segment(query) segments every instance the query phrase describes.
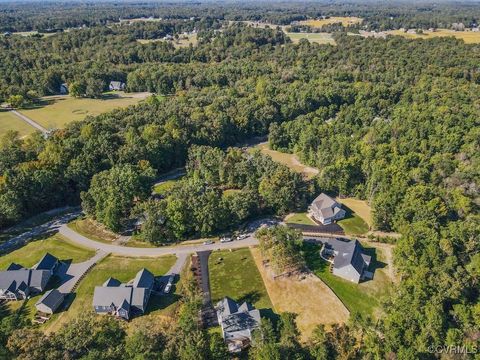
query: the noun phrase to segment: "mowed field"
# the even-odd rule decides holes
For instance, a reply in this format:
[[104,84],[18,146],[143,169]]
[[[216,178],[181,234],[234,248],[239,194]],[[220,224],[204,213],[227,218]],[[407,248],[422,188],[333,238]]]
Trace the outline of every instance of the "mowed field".
[[259,249],[251,249],[255,262],[260,272],[274,307],[277,313],[290,312],[297,314],[296,320],[303,340],[308,339],[317,325],[320,324],[330,325],[347,321],[349,314],[348,310],[337,297],[328,286],[315,276],[311,274],[301,280],[296,277],[286,278],[284,277],[274,280],[270,270],[262,265],[262,257]]
[[95,116],[112,110],[116,108],[121,108],[136,104],[147,97],[149,93],[124,93],[121,92],[113,94],[106,94],[102,99],[79,98],[75,98],[68,96],[57,96],[45,97],[42,106],[29,109],[23,109],[19,111],[47,129],[60,128],[73,121],[79,121],[85,119],[86,116]]
[[439,29],[433,32],[431,31],[423,31],[423,34],[411,34],[400,30],[396,30],[386,31],[387,34],[403,36],[403,37],[411,39],[427,39],[437,37],[454,37],[458,39],[464,40],[464,42],[468,44],[475,43],[480,43],[480,32],[464,31],[457,31],[446,29]]
[[11,130],[18,132],[20,136],[24,136],[34,132],[36,129],[25,122],[16,116],[12,113],[4,110],[0,110],[0,136]]
[[286,32],[286,35],[291,39],[293,43],[297,43],[302,39],[306,39],[311,42],[314,43],[323,44],[327,44],[336,45],[335,41],[330,33],[296,33]]
[[[122,282],[127,282],[133,279],[139,270],[146,268],[156,276],[164,275],[175,262],[176,259],[174,255],[155,258],[131,258],[116,256],[109,256],[96,265],[86,276],[81,282],[74,296],[73,302],[67,310],[53,316],[46,325],[46,331],[57,331],[61,325],[67,323],[76,317],[81,313],[88,311],[93,311],[92,301],[95,286],[101,286],[109,277],[113,277]],[[156,302],[152,295],[147,310],[147,314],[160,313],[163,309],[155,305]]]
[[355,213],[361,217],[363,221],[367,223],[369,227],[372,227],[372,219],[371,208],[366,201],[353,198],[337,198],[336,200],[350,209]]
[[337,23],[342,23],[343,26],[353,25],[361,23],[363,19],[356,17],[331,17],[327,19],[314,19],[302,21],[298,22],[303,25],[307,25],[313,27],[323,27],[321,26]]
[[136,41],[142,44],[146,44],[154,42],[161,42],[159,41],[171,42],[174,46],[176,48],[188,47],[191,43],[193,47],[194,46],[197,45],[198,40],[197,39],[197,34],[191,34],[187,35],[182,35],[177,39],[170,40],[158,39],[139,39]]

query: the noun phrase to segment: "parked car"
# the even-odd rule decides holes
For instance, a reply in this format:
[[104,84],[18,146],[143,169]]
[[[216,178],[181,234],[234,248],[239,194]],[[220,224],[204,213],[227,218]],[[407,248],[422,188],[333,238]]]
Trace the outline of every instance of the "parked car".
[[214,243],[214,241],[212,240],[208,240],[202,243],[205,245],[209,245]]
[[220,240],[221,243],[224,243],[233,241],[232,237],[224,236],[226,237],[222,237]]
[[241,234],[237,236],[237,240],[242,240],[248,237],[248,234]]
[[175,276],[175,275],[171,274],[169,278],[167,284],[164,289],[164,293],[168,293],[170,292],[173,285],[174,280]]

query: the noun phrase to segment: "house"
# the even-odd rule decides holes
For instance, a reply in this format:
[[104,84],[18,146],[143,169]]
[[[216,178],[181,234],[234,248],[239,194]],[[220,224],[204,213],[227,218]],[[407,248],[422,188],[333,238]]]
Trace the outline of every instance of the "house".
[[260,312],[251,305],[246,302],[240,305],[229,297],[226,297],[218,303],[216,307],[218,322],[220,324],[222,331],[222,335],[227,345],[229,351],[233,353],[239,352],[249,346],[252,340],[252,331],[260,326]]
[[11,300],[19,300],[27,298],[30,294],[37,294],[44,291],[50,279],[54,273],[59,263],[58,259],[47,252],[42,259],[31,269],[27,269],[18,264],[14,263],[10,264],[6,271],[0,271],[0,299]]
[[111,314],[124,319],[129,320],[134,314],[143,314],[146,310],[152,289],[154,285],[154,275],[146,269],[143,269],[138,272],[130,285],[121,284],[117,279],[111,278],[107,279],[103,285],[95,287],[94,293],[93,304],[94,309],[97,314]]
[[53,314],[59,307],[64,301],[65,295],[56,289],[48,291],[39,299],[35,305],[37,311],[47,314]]
[[59,90],[60,94],[64,95],[67,94],[68,94],[68,85],[66,83],[62,83],[60,86]]
[[323,243],[324,245],[322,249],[322,257],[328,256],[333,257],[333,261],[329,260],[332,264],[332,273],[335,275],[352,282],[357,283],[366,278],[371,277],[371,273],[367,271],[371,261],[371,256],[365,254],[362,246],[357,240],[329,239],[325,239]]
[[320,222],[324,225],[330,224],[336,220],[344,218],[346,214],[345,210],[342,209],[340,204],[326,194],[322,193],[316,198],[315,198],[309,208],[309,214],[316,220]]
[[120,91],[124,90],[126,86],[124,82],[118,81],[111,81],[109,85],[109,90],[112,91]]

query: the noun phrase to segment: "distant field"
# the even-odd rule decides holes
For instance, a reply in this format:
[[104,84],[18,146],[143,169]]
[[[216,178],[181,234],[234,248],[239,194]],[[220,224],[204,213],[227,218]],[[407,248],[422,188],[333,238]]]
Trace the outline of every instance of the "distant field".
[[68,96],[54,96],[44,98],[43,106],[30,109],[22,109],[21,112],[47,129],[56,128],[62,128],[67,124],[73,121],[83,120],[86,116],[90,115],[95,116],[112,110],[116,108],[121,108],[136,104],[147,97],[148,93],[138,93],[132,94],[120,92],[116,94],[107,94],[105,98],[99,99],[79,98],[75,98]]
[[10,112],[8,111],[0,110],[0,136],[4,134],[9,130],[18,131],[21,136],[27,135],[34,132],[36,129],[25,122]]
[[272,150],[269,147],[268,142],[267,142],[256,145],[254,148],[260,149],[263,154],[268,155],[275,161],[283,164],[287,166],[294,171],[301,173],[308,179],[312,178],[318,173],[318,169],[302,164],[294,154],[283,153],[278,151]]
[[386,31],[387,34],[395,35],[399,35],[411,39],[427,39],[435,37],[453,37],[464,40],[464,42],[468,44],[475,43],[480,43],[480,32],[464,31],[457,31],[446,29],[439,29],[435,32],[427,31],[423,31],[423,34],[411,34],[404,32],[400,30],[396,30]]
[[257,309],[271,309],[272,305],[261,276],[254,261],[249,248],[239,249],[240,250],[230,251],[226,250],[222,251],[216,251],[211,254],[209,260],[209,271],[212,302],[215,304],[227,295],[236,301],[246,301],[251,302]]
[[18,263],[26,267],[30,267],[34,265],[48,252],[55,256],[61,260],[71,260],[74,262],[80,262],[85,261],[92,257],[95,253],[95,251],[90,249],[84,248],[74,244],[60,235],[55,235],[46,239],[33,241],[19,249],[9,253],[0,257],[0,270],[4,270],[13,262]]
[[159,41],[171,42],[174,46],[176,48],[188,47],[191,43],[194,47],[197,43],[197,34],[193,34],[186,36],[187,35],[182,35],[177,39],[170,40],[158,39],[139,39],[136,41],[142,44],[146,44],[154,42],[161,42]]
[[323,44],[327,44],[336,45],[335,41],[330,33],[297,33],[287,32],[286,35],[291,39],[293,43],[297,43],[302,39],[306,39],[313,43]]
[[308,20],[302,21],[301,20],[300,24],[309,25],[307,26],[316,27],[321,27],[325,25],[337,23],[342,23],[343,26],[353,25],[361,23],[363,19],[356,17],[331,17],[327,19]]
[[[100,286],[110,277],[114,277],[122,282],[126,282],[134,278],[137,272],[145,267],[157,277],[166,273],[174,263],[176,259],[174,255],[156,258],[128,258],[116,256],[109,256],[103,260],[92,269],[81,282],[76,292],[76,296],[68,310],[59,314],[54,315],[51,320],[47,323],[47,331],[56,331],[61,325],[70,321],[83,312],[93,311],[92,301],[95,286]],[[155,311],[159,312],[162,309],[152,309],[150,302],[147,312]]]

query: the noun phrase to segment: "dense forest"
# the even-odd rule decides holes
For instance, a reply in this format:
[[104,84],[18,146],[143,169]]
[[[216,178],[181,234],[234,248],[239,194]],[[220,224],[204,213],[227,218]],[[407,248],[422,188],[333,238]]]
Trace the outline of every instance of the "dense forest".
[[[78,122],[56,131],[46,139],[38,134],[22,139],[10,132],[0,140],[0,227],[6,227],[36,213],[59,206],[82,203],[86,212],[112,229],[121,230],[132,217],[145,216],[144,240],[156,242],[215,233],[259,214],[281,214],[306,207],[307,201],[318,191],[364,199],[372,205],[375,228],[400,232],[403,236],[396,242],[395,263],[401,280],[391,298],[384,305],[385,315],[378,323],[353,313],[351,323],[327,330],[319,327],[308,344],[301,346],[290,314],[277,324],[263,323],[258,340],[249,355],[255,359],[300,359],[361,358],[434,359],[430,346],[464,345],[471,349],[479,346],[480,309],[479,294],[480,266],[480,193],[480,46],[449,38],[414,41],[396,37],[374,39],[336,34],[336,46],[312,44],[305,40],[293,45],[280,30],[253,28],[237,24],[220,29],[217,20],[186,20],[182,26],[170,20],[160,25],[139,25],[131,28],[98,26],[39,39],[10,37],[2,38],[1,97],[34,89],[40,94],[50,94],[60,82],[92,78],[126,79],[129,90],[157,92],[142,104]],[[233,146],[258,135],[268,135],[271,148],[299,155],[304,162],[319,169],[321,173],[310,182],[258,153],[247,153]],[[164,43],[139,44],[136,39],[149,37],[149,31],[186,31],[201,25],[198,46],[178,49]],[[186,164],[188,175],[158,201],[149,198],[150,188],[156,176]],[[222,358],[222,352],[199,333],[196,344],[174,353],[182,359]],[[9,351],[19,356],[25,355],[19,340],[23,334],[9,331],[0,338]],[[120,332],[122,346],[154,346],[177,351],[167,332],[164,344],[133,344]],[[468,10],[460,5],[458,13],[438,12],[442,22],[467,15]],[[411,21],[421,22],[422,12],[406,6],[403,15]],[[125,351],[121,348],[96,340],[99,348]],[[40,17],[25,16],[23,26],[32,26]],[[73,359],[87,355],[76,349],[64,356]],[[66,329],[60,339],[73,341],[72,329]],[[383,10],[367,8],[373,15],[383,19]],[[93,24],[105,22],[97,11]],[[42,341],[35,332],[32,348]],[[178,13],[188,15],[188,6]],[[474,21],[475,9],[467,16]],[[355,16],[367,16],[359,10]],[[227,222],[219,214],[228,215]]]

